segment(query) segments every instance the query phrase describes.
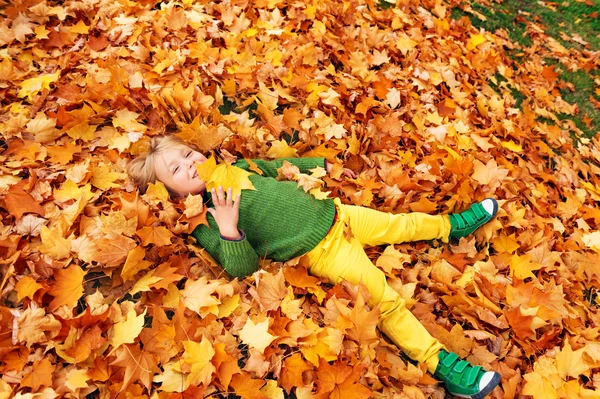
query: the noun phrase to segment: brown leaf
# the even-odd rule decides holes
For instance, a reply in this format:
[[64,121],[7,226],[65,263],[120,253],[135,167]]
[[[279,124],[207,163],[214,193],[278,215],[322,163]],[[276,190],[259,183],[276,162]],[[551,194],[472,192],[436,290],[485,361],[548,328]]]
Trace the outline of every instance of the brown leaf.
[[283,272],[281,270],[275,275],[268,273],[260,273],[255,275],[257,290],[251,289],[249,291],[255,298],[260,305],[263,311],[276,310],[281,304],[281,302],[288,292],[285,283]]

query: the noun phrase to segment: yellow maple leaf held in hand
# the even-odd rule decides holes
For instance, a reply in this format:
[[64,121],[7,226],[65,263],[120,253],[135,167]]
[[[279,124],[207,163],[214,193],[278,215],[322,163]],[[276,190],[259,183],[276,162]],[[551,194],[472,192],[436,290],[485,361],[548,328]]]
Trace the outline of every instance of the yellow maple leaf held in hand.
[[197,164],[198,177],[206,183],[206,189],[209,191],[220,186],[226,189],[231,187],[233,192],[234,197],[241,193],[243,189],[256,190],[249,178],[251,173],[245,170],[227,163],[217,165],[213,157],[211,157],[202,164]]

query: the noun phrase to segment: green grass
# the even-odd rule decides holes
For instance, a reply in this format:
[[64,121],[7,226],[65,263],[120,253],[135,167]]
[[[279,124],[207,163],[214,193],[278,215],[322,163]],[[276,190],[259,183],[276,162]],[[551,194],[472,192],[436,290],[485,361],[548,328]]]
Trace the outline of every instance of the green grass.
[[[530,47],[534,44],[526,29],[528,21],[536,24],[566,48],[581,51],[600,51],[600,0],[589,0],[585,3],[574,0],[558,2],[523,0],[501,0],[497,3],[480,4],[475,1],[465,1],[452,10],[452,18],[457,19],[467,16],[474,27],[493,32],[503,30],[513,42],[517,43],[523,48]],[[592,136],[600,132],[600,110],[590,101],[590,97],[600,101],[600,97],[595,90],[600,87],[594,80],[600,81],[600,71],[590,68],[589,73],[583,70],[572,72],[560,63],[559,59],[547,58],[546,63],[553,66],[559,75],[559,86],[561,95],[566,102],[578,105],[579,112],[575,115],[558,114],[559,120],[571,119],[586,136]],[[518,62],[522,60],[523,54],[519,48],[508,52],[509,56]],[[518,106],[523,102],[523,96],[514,89],[512,94],[518,101]]]
[[[567,48],[576,48],[580,50],[586,48],[578,42],[564,39],[576,34],[586,41],[591,51],[596,51],[600,49],[600,2],[596,1],[597,4],[589,5],[572,0],[561,2],[549,2],[526,0],[505,0],[499,4],[493,2],[490,7],[477,3],[470,4],[475,13],[468,14],[458,9],[453,9],[453,19],[465,15],[470,15],[472,24],[476,27],[482,27],[489,31],[494,32],[498,29],[504,29],[512,40],[524,46],[528,47],[532,45],[531,39],[527,36],[525,20],[529,20],[542,26],[546,33],[554,38]],[[483,16],[485,20],[478,18],[477,14]]]

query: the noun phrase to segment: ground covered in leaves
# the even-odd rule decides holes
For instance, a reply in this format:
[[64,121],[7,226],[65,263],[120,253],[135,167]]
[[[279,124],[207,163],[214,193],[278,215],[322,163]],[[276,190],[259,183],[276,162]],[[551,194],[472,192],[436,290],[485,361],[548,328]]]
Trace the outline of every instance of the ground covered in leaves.
[[[124,175],[126,162],[147,147],[150,136],[174,133],[225,159],[324,156],[339,165],[331,177],[322,177],[321,190],[345,202],[395,212],[450,213],[491,195],[500,200],[500,215],[471,238],[451,243],[415,243],[371,249],[369,253],[430,332],[459,355],[502,374],[502,382],[491,397],[600,397],[599,299],[600,265],[600,139],[586,137],[566,115],[578,115],[578,107],[561,98],[557,68],[576,72],[599,68],[598,52],[565,48],[532,25],[527,28],[535,44],[516,60],[506,55],[518,47],[506,35],[473,28],[468,17],[451,19],[454,3],[400,0],[393,4],[359,0],[329,1],[261,0],[201,1],[26,0],[0,3],[0,267],[0,398],[189,398],[238,396],[245,398],[401,398],[444,397],[444,390],[418,366],[409,362],[375,330],[379,310],[364,305],[368,295],[356,287],[328,284],[308,275],[301,258],[284,265],[264,261],[264,270],[245,280],[230,280],[186,234],[206,218],[199,197],[174,203],[158,185],[141,197]],[[358,179],[337,179],[342,164],[359,173]],[[549,54],[560,64],[547,64]]]

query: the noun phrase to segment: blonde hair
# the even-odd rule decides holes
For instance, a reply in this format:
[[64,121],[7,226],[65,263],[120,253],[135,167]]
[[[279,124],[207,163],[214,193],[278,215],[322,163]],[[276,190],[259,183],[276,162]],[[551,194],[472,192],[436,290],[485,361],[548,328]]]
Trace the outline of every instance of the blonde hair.
[[156,136],[151,139],[149,150],[145,153],[140,154],[138,157],[130,161],[127,166],[127,172],[133,183],[137,186],[141,193],[145,193],[148,187],[149,183],[155,183],[157,179],[155,160],[156,155],[170,150],[182,148],[182,147],[195,149],[176,136],[172,135],[170,136]]

